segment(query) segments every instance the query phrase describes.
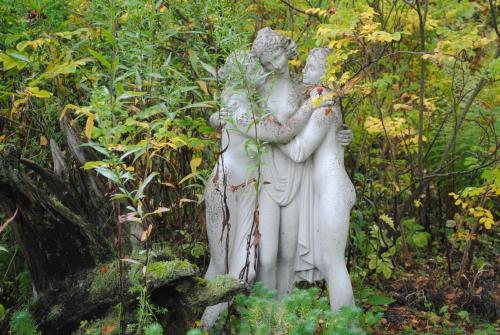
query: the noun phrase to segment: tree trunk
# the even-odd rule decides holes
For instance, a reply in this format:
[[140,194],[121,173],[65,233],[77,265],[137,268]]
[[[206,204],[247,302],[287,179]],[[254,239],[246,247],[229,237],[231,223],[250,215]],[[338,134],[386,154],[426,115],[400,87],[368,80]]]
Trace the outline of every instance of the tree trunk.
[[[54,288],[65,278],[89,269],[113,256],[113,252],[107,236],[103,236],[104,229],[94,222],[90,222],[86,219],[92,216],[88,213],[83,212],[85,206],[80,204],[84,199],[77,200],[73,192],[67,192],[62,185],[67,184],[49,172],[47,172],[53,179],[51,187],[55,189],[55,184],[60,184],[55,193],[38,186],[25,174],[21,170],[19,154],[14,150],[7,148],[0,159],[0,195],[2,210],[8,213],[18,208],[18,213],[12,225],[15,238],[26,261],[32,276],[35,289],[40,292]],[[72,189],[82,190],[81,186]],[[68,204],[73,204],[74,208],[70,208]]]
[[[197,267],[185,261],[157,259],[139,259],[146,256],[134,256],[140,262],[126,265],[122,260],[123,276],[120,280],[119,261],[112,244],[114,216],[111,204],[100,192],[104,185],[93,172],[77,169],[72,175],[67,168],[65,161],[59,159],[62,155],[58,148],[53,149],[54,173],[47,170],[26,159],[22,159],[15,149],[8,147],[0,154],[0,209],[9,217],[18,209],[11,226],[16,240],[31,272],[34,287],[37,293],[30,310],[43,334],[69,334],[77,328],[82,320],[92,320],[106,315],[112,307],[122,303],[125,311],[136,304],[145,284],[151,299],[157,305],[168,307],[171,318],[167,324],[176,326],[174,332],[185,333],[187,322],[179,321],[179,310],[185,319],[190,307],[211,305],[228,299],[246,288],[245,284],[236,279],[223,277],[213,282],[206,282],[199,278]],[[37,178],[31,178],[23,170],[23,164],[36,173]],[[120,281],[124,285],[120,291]],[[144,264],[148,264],[144,273]]]

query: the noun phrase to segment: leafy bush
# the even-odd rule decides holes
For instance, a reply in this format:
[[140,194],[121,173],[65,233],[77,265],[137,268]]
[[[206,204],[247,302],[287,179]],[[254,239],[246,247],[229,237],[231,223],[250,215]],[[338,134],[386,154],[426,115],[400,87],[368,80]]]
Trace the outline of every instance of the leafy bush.
[[145,335],[160,335],[164,334],[163,327],[158,323],[152,323],[145,328]]
[[21,310],[23,311],[18,311],[14,313],[10,321],[10,329],[14,335],[37,335],[41,334],[37,329],[37,327],[30,313],[25,310]]
[[359,307],[345,307],[335,313],[331,311],[326,297],[322,296],[319,288],[301,289],[295,289],[291,294],[286,296],[279,302],[275,300],[275,293],[265,288],[261,283],[257,283],[249,296],[240,295],[235,299],[236,310],[241,317],[233,323],[237,334],[293,334],[297,335],[308,334],[364,334],[377,325],[381,317],[370,312],[364,313]]

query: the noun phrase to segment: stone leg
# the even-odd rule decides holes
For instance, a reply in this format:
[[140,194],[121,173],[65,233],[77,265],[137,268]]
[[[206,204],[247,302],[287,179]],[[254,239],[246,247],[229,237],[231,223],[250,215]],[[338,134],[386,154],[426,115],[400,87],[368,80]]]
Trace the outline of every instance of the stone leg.
[[276,290],[278,246],[279,242],[279,237],[280,215],[281,208],[264,190],[260,192],[259,201],[259,221],[260,219],[259,229],[261,236],[259,243],[259,255],[257,276],[257,280],[262,282],[268,289]]
[[349,226],[350,206],[349,209],[339,195],[334,194],[329,196],[325,194],[318,200],[318,211],[320,248],[322,255],[321,271],[327,279],[329,290],[330,302],[332,310],[337,310],[341,307],[347,305],[354,306],[354,300],[352,287],[344,256],[348,236]]
[[289,293],[292,287],[295,273],[295,266],[299,224],[299,214],[301,205],[300,202],[301,197],[297,196],[288,206],[282,208],[281,215],[280,235],[279,244],[277,280],[277,292],[279,300],[284,295]]

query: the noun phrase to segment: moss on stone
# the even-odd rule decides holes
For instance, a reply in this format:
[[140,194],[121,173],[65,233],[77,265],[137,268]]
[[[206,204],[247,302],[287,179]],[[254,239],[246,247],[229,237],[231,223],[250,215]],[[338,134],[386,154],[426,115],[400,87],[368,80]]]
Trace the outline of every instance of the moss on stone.
[[206,283],[200,283],[187,295],[187,300],[190,304],[197,305],[212,305],[228,299],[238,293],[240,293],[246,290],[247,286],[244,282],[228,274],[217,276],[215,279]]
[[59,318],[62,314],[64,309],[64,306],[60,304],[56,304],[52,306],[51,306],[49,311],[48,314],[48,318],[51,319],[55,319]]
[[115,312],[112,312],[104,318],[90,321],[82,321],[80,325],[79,329],[72,333],[72,335],[115,335],[119,334],[120,327],[119,326],[120,322]]
[[147,265],[146,271],[148,277],[152,280],[160,281],[164,283],[172,282],[178,279],[186,277],[192,277],[198,275],[198,268],[193,264],[185,260],[174,260],[172,261],[163,261],[153,262]]
[[88,291],[92,300],[99,299],[99,297],[106,295],[106,293],[117,288],[118,287],[119,275],[118,267],[116,262],[111,262],[97,267],[91,281]]

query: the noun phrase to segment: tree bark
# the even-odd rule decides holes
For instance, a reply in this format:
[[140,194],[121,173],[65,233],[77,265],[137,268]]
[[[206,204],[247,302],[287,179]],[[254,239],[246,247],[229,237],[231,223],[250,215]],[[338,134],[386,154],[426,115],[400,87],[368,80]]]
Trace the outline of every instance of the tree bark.
[[[167,323],[176,327],[168,333],[185,333],[188,322],[178,321],[180,311],[184,319],[192,306],[205,306],[228,300],[234,295],[246,289],[245,284],[234,278],[222,278],[211,283],[196,277],[200,274],[195,266],[185,261],[175,260],[165,261],[165,257],[147,259],[140,259],[146,256],[133,256],[140,261],[130,264],[118,259],[112,241],[116,240],[113,233],[113,211],[110,201],[97,192],[96,185],[103,185],[93,172],[77,170],[67,174],[66,164],[60,162],[61,150],[53,150],[58,157],[58,173],[53,173],[28,160],[22,159],[15,148],[7,147],[0,155],[0,209],[10,218],[17,208],[17,213],[10,226],[30,271],[36,293],[30,311],[43,334],[69,334],[77,329],[81,320],[92,320],[108,314],[111,308],[120,304],[125,311],[136,304],[144,285],[153,303],[167,307],[171,318],[177,319]],[[23,170],[24,166],[35,172],[36,178],[32,178]],[[119,261],[124,270],[120,279]],[[120,291],[120,281],[124,287]],[[89,200],[88,196],[96,197]]]

